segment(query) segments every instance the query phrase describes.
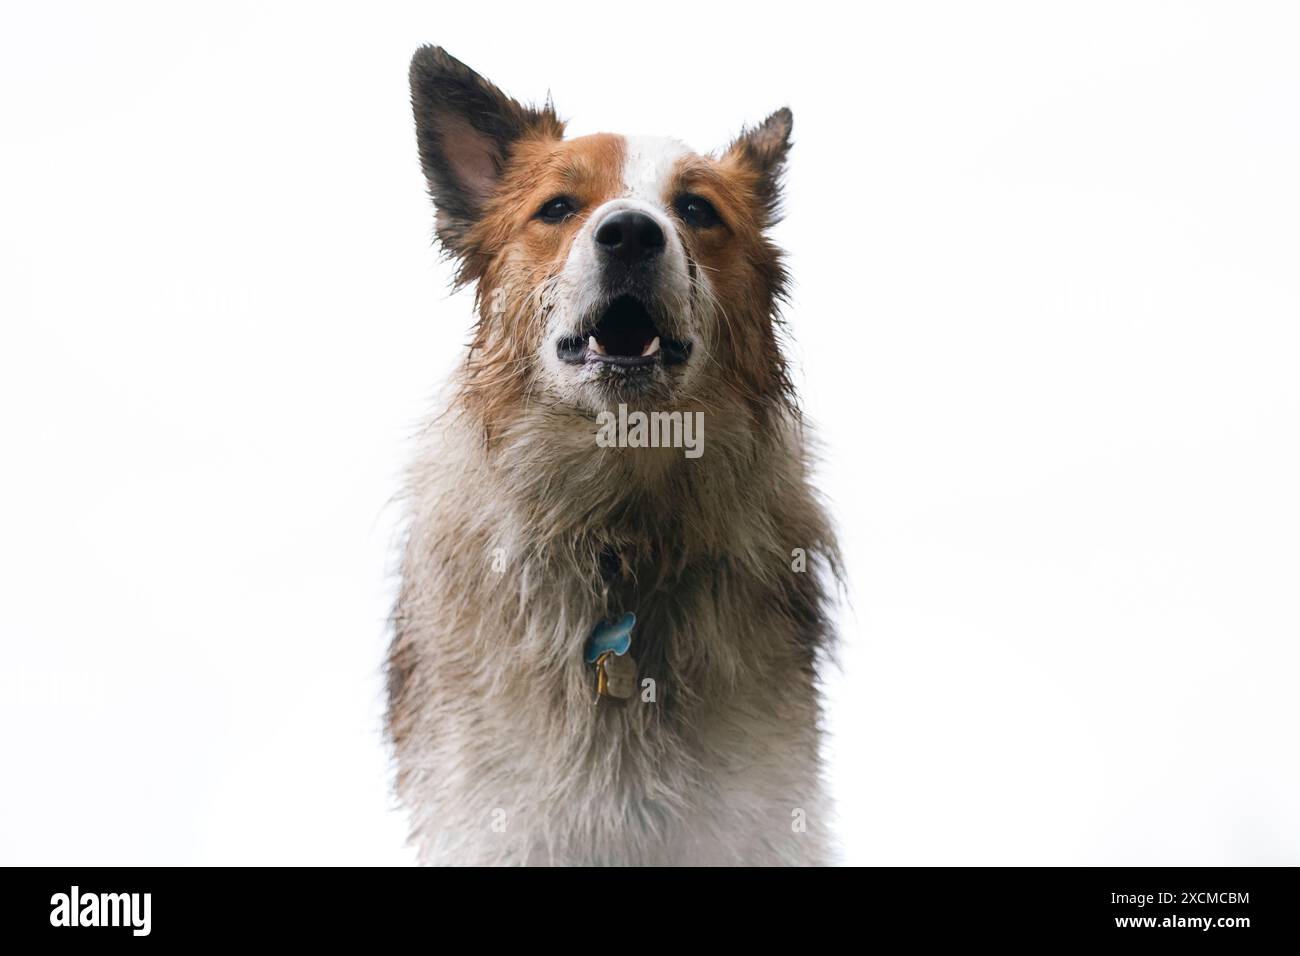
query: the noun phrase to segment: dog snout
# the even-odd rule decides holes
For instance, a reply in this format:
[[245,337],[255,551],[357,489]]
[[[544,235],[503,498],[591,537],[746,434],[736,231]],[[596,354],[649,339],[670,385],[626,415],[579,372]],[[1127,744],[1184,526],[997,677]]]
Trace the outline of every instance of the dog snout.
[[663,229],[655,219],[645,213],[634,210],[622,210],[609,215],[596,230],[594,238],[598,251],[603,255],[618,260],[627,267],[647,262],[662,253],[666,245],[666,239]]

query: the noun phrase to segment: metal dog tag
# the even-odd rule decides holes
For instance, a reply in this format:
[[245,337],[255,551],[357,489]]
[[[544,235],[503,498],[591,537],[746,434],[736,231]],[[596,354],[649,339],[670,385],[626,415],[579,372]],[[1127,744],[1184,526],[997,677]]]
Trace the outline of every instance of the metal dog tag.
[[618,655],[612,652],[606,652],[600,656],[596,662],[597,678],[597,697],[611,698],[621,701],[626,701],[634,695],[636,686],[637,668],[635,661],[628,655]]

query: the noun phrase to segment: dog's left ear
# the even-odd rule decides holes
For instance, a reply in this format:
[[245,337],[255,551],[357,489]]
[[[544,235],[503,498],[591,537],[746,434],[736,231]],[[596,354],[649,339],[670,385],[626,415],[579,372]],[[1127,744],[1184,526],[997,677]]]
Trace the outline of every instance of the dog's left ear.
[[562,138],[564,128],[549,103],[542,110],[525,107],[440,47],[426,46],[416,51],[410,66],[410,87],[421,165],[437,210],[437,233],[447,251],[466,259],[473,253],[465,238],[496,190],[512,151],[521,139],[533,135]]
[[784,107],[774,112],[757,127],[745,129],[726,150],[724,159],[734,163],[753,176],[753,190],[765,219],[765,226],[780,220],[781,190],[781,178],[790,146],[793,118],[790,110]]

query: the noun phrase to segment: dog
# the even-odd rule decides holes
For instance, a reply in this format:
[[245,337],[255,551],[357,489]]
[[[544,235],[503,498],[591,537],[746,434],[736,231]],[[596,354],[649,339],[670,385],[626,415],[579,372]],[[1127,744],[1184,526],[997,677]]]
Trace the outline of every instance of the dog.
[[[786,271],[767,230],[781,214],[781,179],[791,140],[792,113],[781,108],[715,155],[698,155],[674,140],[599,134],[569,139],[552,105],[525,107],[438,47],[423,47],[412,58],[410,80],[420,163],[436,210],[436,237],[457,268],[456,282],[476,287],[473,337],[441,409],[423,433],[405,493],[406,530],[387,666],[387,732],[395,755],[396,788],[420,862],[455,865],[818,865],[836,861],[830,808],[821,777],[819,677],[834,643],[830,621],[840,568],[832,527],[809,481],[809,445],[781,348]],[[694,421],[696,455],[678,439]]]

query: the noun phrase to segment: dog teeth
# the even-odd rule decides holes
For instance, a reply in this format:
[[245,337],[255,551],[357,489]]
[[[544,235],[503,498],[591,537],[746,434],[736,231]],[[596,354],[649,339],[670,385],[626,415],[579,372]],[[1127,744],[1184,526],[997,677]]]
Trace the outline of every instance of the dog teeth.
[[657,335],[643,350],[642,357],[652,356],[658,352],[660,345],[660,340]]
[[591,352],[601,355],[606,354],[604,349],[600,344],[594,335],[589,337],[588,348]]

